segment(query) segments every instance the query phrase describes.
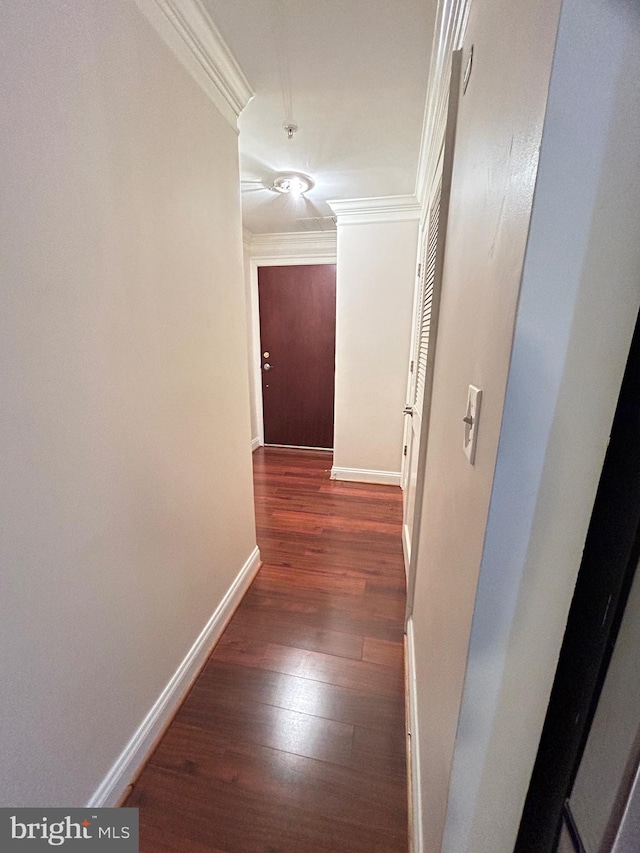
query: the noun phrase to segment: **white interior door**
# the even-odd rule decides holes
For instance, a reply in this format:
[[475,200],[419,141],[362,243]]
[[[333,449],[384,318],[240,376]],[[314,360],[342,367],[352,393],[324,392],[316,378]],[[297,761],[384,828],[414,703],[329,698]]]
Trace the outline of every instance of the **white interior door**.
[[410,566],[418,479],[420,436],[422,432],[424,412],[425,383],[427,372],[427,360],[431,331],[435,326],[433,314],[434,294],[442,183],[442,158],[436,174],[435,186],[430,198],[429,211],[422,237],[422,251],[418,279],[417,296],[414,312],[414,336],[411,361],[409,370],[408,397],[405,409],[406,420],[405,429],[405,470],[403,521],[403,542],[406,566]]
[[411,612],[425,464],[431,391],[435,354],[450,191],[453,165],[453,154],[460,82],[461,50],[453,53],[447,118],[439,158],[428,197],[428,211],[421,237],[421,256],[414,311],[414,328],[411,359],[409,367],[408,394],[405,409],[405,455],[403,473],[403,542],[407,572],[407,614]]

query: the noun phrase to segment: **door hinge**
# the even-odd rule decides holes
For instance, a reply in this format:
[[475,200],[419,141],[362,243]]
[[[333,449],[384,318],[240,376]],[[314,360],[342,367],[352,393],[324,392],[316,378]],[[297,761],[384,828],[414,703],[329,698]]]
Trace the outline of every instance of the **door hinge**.
[[421,274],[421,263],[418,264],[417,277],[419,278]]
[[407,445],[404,445],[403,451],[403,455],[406,456],[407,456],[407,449],[408,449]]
[[410,372],[413,373],[414,369],[414,360],[411,360],[410,365]]

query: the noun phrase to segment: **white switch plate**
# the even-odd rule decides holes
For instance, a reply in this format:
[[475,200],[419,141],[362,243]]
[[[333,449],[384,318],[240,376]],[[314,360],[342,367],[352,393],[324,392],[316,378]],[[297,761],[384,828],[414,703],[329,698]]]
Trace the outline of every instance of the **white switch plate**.
[[468,392],[464,423],[464,430],[463,449],[471,464],[473,465],[475,461],[476,446],[481,403],[482,397],[482,390],[473,385],[469,385]]

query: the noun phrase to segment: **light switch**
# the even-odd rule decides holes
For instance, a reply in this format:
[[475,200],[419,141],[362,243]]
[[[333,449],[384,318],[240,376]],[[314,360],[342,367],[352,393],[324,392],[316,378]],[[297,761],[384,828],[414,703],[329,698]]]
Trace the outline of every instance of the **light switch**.
[[482,391],[475,386],[469,384],[465,416],[463,417],[464,429],[463,449],[469,460],[472,465],[474,464],[476,448],[478,428],[482,395]]

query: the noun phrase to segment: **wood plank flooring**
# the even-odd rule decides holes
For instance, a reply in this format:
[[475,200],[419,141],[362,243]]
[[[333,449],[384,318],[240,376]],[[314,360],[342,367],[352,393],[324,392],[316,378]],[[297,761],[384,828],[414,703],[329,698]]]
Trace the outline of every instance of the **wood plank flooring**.
[[401,492],[394,487],[330,481],[330,453],[267,448],[253,454],[258,538],[263,566],[188,696],[135,785],[125,805],[140,808],[141,853],[406,853],[408,847],[404,717],[403,632],[405,589],[401,539]]

